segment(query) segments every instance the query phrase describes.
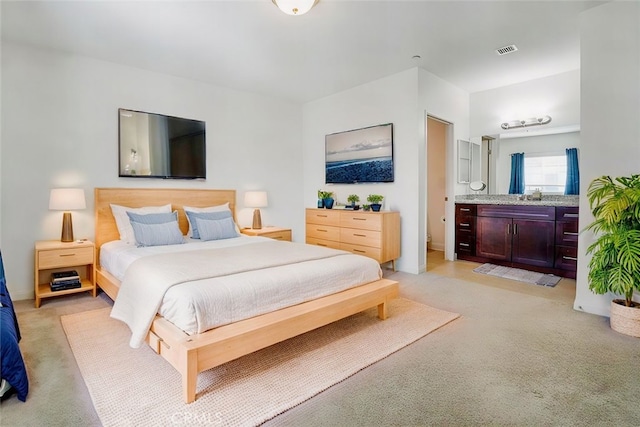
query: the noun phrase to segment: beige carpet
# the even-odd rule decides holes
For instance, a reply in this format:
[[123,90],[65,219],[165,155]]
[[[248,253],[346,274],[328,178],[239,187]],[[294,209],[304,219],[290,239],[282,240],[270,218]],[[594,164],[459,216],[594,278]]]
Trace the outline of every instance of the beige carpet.
[[182,403],[181,377],[167,362],[147,347],[133,349],[128,346],[129,332],[126,325],[109,317],[110,308],[79,313],[61,317],[62,325],[97,412],[104,426],[195,425],[258,425],[299,404],[337,383],[406,346],[460,316],[401,298],[391,302],[388,320],[377,320],[377,309],[372,309],[249,355],[202,373],[198,376],[197,401],[188,405]]

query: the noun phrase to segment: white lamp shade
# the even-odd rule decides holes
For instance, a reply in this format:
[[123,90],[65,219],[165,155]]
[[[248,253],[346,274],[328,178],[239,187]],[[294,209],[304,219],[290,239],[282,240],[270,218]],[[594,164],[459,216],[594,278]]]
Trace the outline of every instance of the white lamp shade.
[[83,189],[71,188],[62,188],[58,189],[52,189],[50,193],[49,210],[59,210],[68,211],[72,210],[85,209],[86,205],[84,191]]
[[283,12],[289,15],[301,15],[306,13],[316,4],[318,0],[272,0],[275,5]]
[[244,202],[245,207],[254,208],[260,208],[268,206],[267,193],[264,191],[249,191],[245,193]]

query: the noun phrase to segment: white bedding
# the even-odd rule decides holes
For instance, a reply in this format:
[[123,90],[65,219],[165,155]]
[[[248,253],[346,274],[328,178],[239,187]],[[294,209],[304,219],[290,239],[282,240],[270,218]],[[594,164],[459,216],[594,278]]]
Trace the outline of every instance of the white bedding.
[[[377,280],[382,277],[379,265],[375,260],[341,251],[327,250],[326,258],[217,277],[183,283],[170,287],[164,295],[158,313],[188,334],[201,333],[209,329],[327,295],[361,284]],[[225,248],[246,245],[257,245],[268,242],[264,247],[273,252],[274,243],[281,245],[292,245],[303,250],[307,245],[295,243],[277,242],[270,239],[243,236],[238,238],[207,242],[193,242],[182,245],[137,248],[118,242],[111,242],[102,246],[100,260],[102,267],[118,278],[126,279],[126,268],[136,260],[146,256],[167,253],[174,251],[183,252],[205,248]],[[141,343],[139,331],[136,340],[132,334],[131,345],[135,347]],[[253,261],[247,259],[249,267]],[[128,282],[123,279],[123,287]]]

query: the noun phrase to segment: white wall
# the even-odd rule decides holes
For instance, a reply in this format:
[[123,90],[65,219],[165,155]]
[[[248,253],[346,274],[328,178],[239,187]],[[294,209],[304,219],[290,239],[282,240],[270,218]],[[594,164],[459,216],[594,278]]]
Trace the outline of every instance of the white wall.
[[470,94],[470,129],[472,137],[480,137],[486,135],[494,136],[503,133],[512,132],[501,129],[501,123],[515,120],[548,115],[553,119],[550,124],[529,128],[533,132],[539,129],[561,128],[567,126],[580,124],[580,70],[574,70],[568,72],[485,91]]
[[[49,189],[56,187],[78,186],[85,189],[88,209],[73,213],[75,237],[94,238],[93,187],[182,187],[236,189],[240,226],[251,225],[251,209],[242,209],[244,190],[260,189],[268,192],[270,207],[262,209],[263,224],[293,227],[294,240],[303,240],[304,218],[302,196],[302,149],[300,143],[302,132],[302,117],[300,105],[102,61],[2,42],[2,157],[0,163],[2,190],[0,197],[1,213],[2,250],[11,293],[14,299],[33,298],[33,245],[35,240],[60,239],[61,213],[48,210]],[[120,107],[202,120],[207,122],[207,181],[191,181],[118,178],[118,158],[117,111]]]
[[447,134],[446,162],[447,174],[445,213],[446,220],[445,231],[445,258],[453,261],[455,250],[455,194],[461,194],[466,184],[457,184],[457,139],[470,140],[469,127],[470,111],[469,94],[461,89],[442,79],[420,68],[419,107],[419,123],[420,137],[418,162],[420,185],[418,196],[418,215],[419,223],[417,248],[421,262],[419,271],[423,271],[427,268],[425,262],[426,256],[424,239],[426,235],[426,172],[425,138],[427,114],[450,123]]
[[[581,194],[585,195],[590,181],[602,175],[621,176],[640,173],[640,2],[611,2],[585,12],[580,16],[581,51]],[[582,232],[579,238],[579,249],[576,296],[573,308],[597,314],[609,315],[609,306],[612,295],[594,295],[588,288],[588,263],[591,257],[586,255],[586,248],[595,240],[592,232]],[[584,229],[593,220],[586,197],[580,197],[580,229]]]
[[[455,131],[448,139],[468,137],[468,94],[461,90],[423,70],[415,68],[381,79],[305,104],[303,108],[304,124],[304,198],[306,207],[316,207],[316,191],[321,188],[333,191],[339,201],[344,202],[348,194],[357,193],[362,198],[371,193],[378,193],[385,196],[384,209],[397,210],[401,213],[401,257],[396,265],[399,270],[412,273],[417,273],[425,270],[426,247],[426,127],[427,113],[455,124]],[[388,122],[394,123],[394,140],[395,182],[379,184],[335,185],[324,185],[324,136],[330,133]],[[447,188],[450,199],[448,216],[453,219],[453,188]],[[453,257],[453,220],[451,224],[450,256]],[[448,153],[448,164],[452,164],[453,154]],[[452,177],[456,175],[452,166],[448,170]]]
[[579,162],[580,163],[580,132],[565,133],[517,138],[499,139],[494,140],[492,151],[492,156],[495,160],[497,192],[499,194],[508,194],[510,184],[511,158],[511,153],[523,152],[527,155],[543,154],[552,155],[558,154],[565,155],[565,148],[578,148]]

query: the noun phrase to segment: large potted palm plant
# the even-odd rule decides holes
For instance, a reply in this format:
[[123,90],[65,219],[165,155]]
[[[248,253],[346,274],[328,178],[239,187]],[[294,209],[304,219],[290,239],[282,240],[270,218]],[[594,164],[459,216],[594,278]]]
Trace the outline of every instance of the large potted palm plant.
[[611,312],[610,321],[612,329],[627,335],[640,337],[640,303],[633,301],[634,291],[640,291],[640,175],[634,174],[628,177],[618,177],[613,179],[608,176],[603,176],[592,181],[589,186],[587,195],[592,213],[595,219],[587,228],[596,234],[596,240],[587,248],[587,253],[592,255],[589,265],[588,281],[590,290],[597,294],[613,293],[622,296],[624,299],[613,299],[611,303]]

